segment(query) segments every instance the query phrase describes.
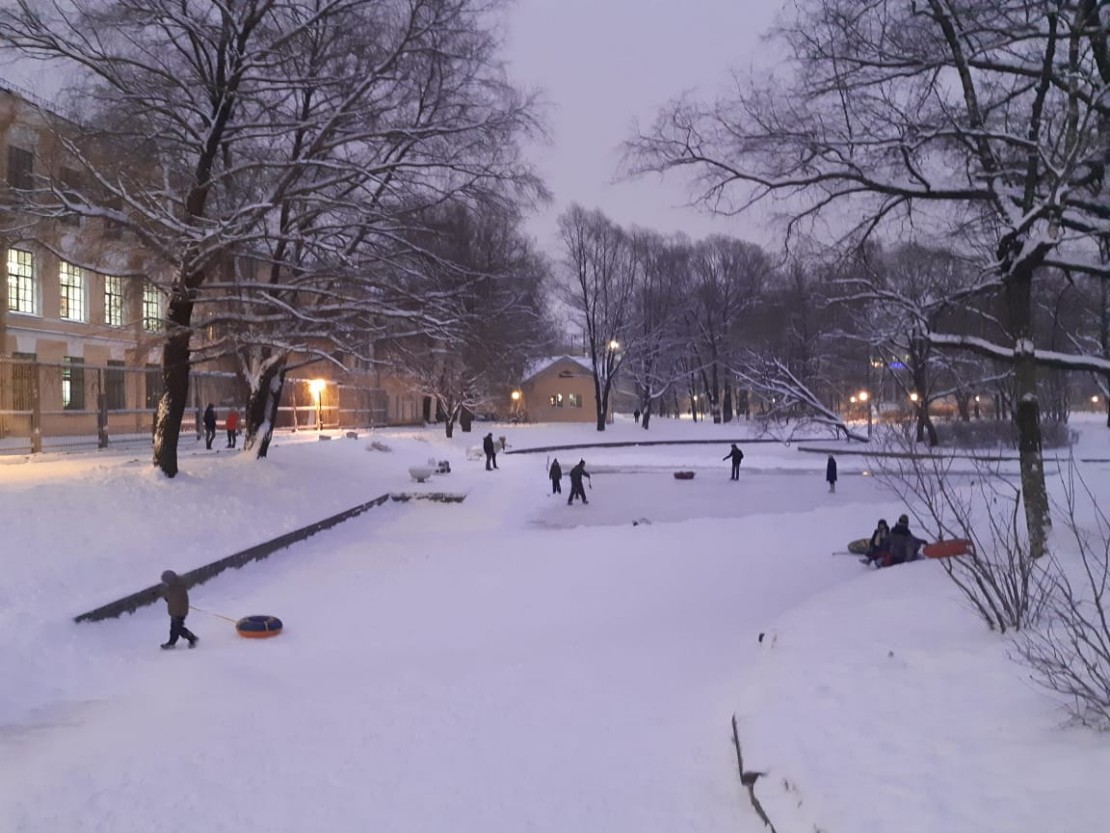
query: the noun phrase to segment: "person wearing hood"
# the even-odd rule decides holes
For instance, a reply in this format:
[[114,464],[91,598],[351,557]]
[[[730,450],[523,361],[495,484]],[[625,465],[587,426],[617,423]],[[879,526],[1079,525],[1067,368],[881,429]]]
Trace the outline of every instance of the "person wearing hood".
[[496,461],[496,446],[494,441],[492,431],[483,438],[483,447],[486,457],[486,471],[498,468]]
[[552,485],[552,494],[561,494],[561,484],[562,472],[561,465],[556,457],[549,468],[549,475]]
[[205,431],[205,435],[206,449],[211,449],[216,433],[217,419],[213,403],[209,403],[204,413],[203,420]]
[[581,498],[583,504],[589,504],[583,487],[583,477],[590,478],[592,487],[592,479],[589,474],[585,469],[585,462],[582,458],[569,472],[569,476],[571,483],[571,492],[568,501],[568,505],[573,504],[574,498],[577,496]]
[[826,471],[826,480],[829,485],[829,493],[835,493],[838,476],[837,464],[835,459],[832,454],[828,455]]
[[189,611],[189,601],[187,589],[184,580],[172,570],[165,570],[161,576],[162,583],[157,590],[158,595],[166,600],[168,613],[170,618],[170,631],[169,640],[161,645],[162,649],[172,649],[180,637],[184,637],[189,643],[189,648],[194,648],[198,641],[198,637],[185,627],[185,620]]
[[913,535],[908,526],[909,520],[906,514],[900,515],[896,524],[890,531],[889,540],[889,548],[892,564],[899,564],[916,559],[919,547],[926,541]]
[[722,460],[727,460],[731,459],[731,475],[730,479],[735,481],[739,479],[739,471],[741,462],[744,456],[743,452],[734,442],[731,446],[730,452],[723,457]]

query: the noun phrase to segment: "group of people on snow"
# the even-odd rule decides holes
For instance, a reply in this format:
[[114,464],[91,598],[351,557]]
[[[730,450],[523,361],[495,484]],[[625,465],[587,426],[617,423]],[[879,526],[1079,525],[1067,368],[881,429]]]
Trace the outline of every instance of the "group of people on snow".
[[[217,431],[217,415],[213,404],[209,403],[204,411],[203,420],[206,449],[210,450]],[[228,410],[225,419],[225,426],[227,433],[227,443],[226,448],[235,448],[239,431],[239,416],[236,410],[233,408]]]
[[[585,459],[580,459],[579,463],[572,467],[569,473],[571,485],[571,491],[566,505],[572,505],[576,497],[580,498],[583,504],[589,504],[583,486],[583,478],[590,479],[592,489],[592,478],[585,468]],[[552,485],[552,494],[561,494],[562,467],[556,457],[549,468],[549,475]]]
[[909,528],[909,519],[906,514],[902,514],[893,528],[889,528],[885,519],[880,519],[869,541],[865,558],[861,559],[866,564],[883,567],[901,564],[919,557],[920,548],[927,542],[914,535]]

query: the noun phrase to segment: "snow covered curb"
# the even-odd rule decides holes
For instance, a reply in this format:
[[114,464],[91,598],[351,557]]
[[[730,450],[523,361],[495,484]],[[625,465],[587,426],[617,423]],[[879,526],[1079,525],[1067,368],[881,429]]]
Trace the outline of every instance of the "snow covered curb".
[[1109,806],[1100,774],[1110,771],[1110,749],[1096,733],[1063,727],[1063,714],[1053,701],[1029,682],[1026,671],[1008,657],[1010,640],[991,633],[961,604],[937,564],[926,562],[883,571],[865,573],[808,601],[782,618],[762,643],[737,715],[744,742],[745,764],[766,774],[758,779],[760,804],[780,830],[819,830],[827,833],[872,830],[930,833],[955,829],[982,831],[1046,830],[1073,831],[1101,829]]

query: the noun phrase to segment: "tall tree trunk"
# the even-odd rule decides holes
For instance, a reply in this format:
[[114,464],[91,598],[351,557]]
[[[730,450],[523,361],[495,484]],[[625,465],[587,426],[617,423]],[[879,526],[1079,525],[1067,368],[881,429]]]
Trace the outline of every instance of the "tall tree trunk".
[[641,421],[641,426],[643,430],[647,430],[649,426],[649,423],[652,412],[652,407],[653,401],[649,398],[642,408]]
[[1019,244],[1011,243],[1007,255],[1014,260],[1005,284],[1009,328],[1015,343],[1014,370],[1014,417],[1017,430],[1023,499],[1031,556],[1036,559],[1045,553],[1047,532],[1051,527],[1051,516],[1044,473],[1037,382],[1037,367],[1034,350],[1032,304],[1032,282],[1034,267],[1028,256],[1023,257]]
[[167,312],[169,334],[163,346],[162,359],[162,371],[163,391],[156,414],[154,432],[153,464],[159,467],[166,476],[172,478],[178,473],[178,445],[183,416],[188,403],[188,395],[190,368],[191,317],[194,305],[192,293],[184,289],[177,289],[172,293]]
[[286,374],[287,356],[282,355],[280,359],[265,365],[261,373],[251,380],[245,417],[246,425],[244,450],[256,450],[256,459],[266,459],[276,423]]

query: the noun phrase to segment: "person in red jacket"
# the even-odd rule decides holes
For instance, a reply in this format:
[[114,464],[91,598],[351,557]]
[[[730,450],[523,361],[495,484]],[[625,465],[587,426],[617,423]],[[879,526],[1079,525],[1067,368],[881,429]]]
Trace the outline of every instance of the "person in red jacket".
[[225,420],[225,426],[227,430],[227,448],[235,448],[238,429],[239,416],[236,410],[230,409],[227,414]]

